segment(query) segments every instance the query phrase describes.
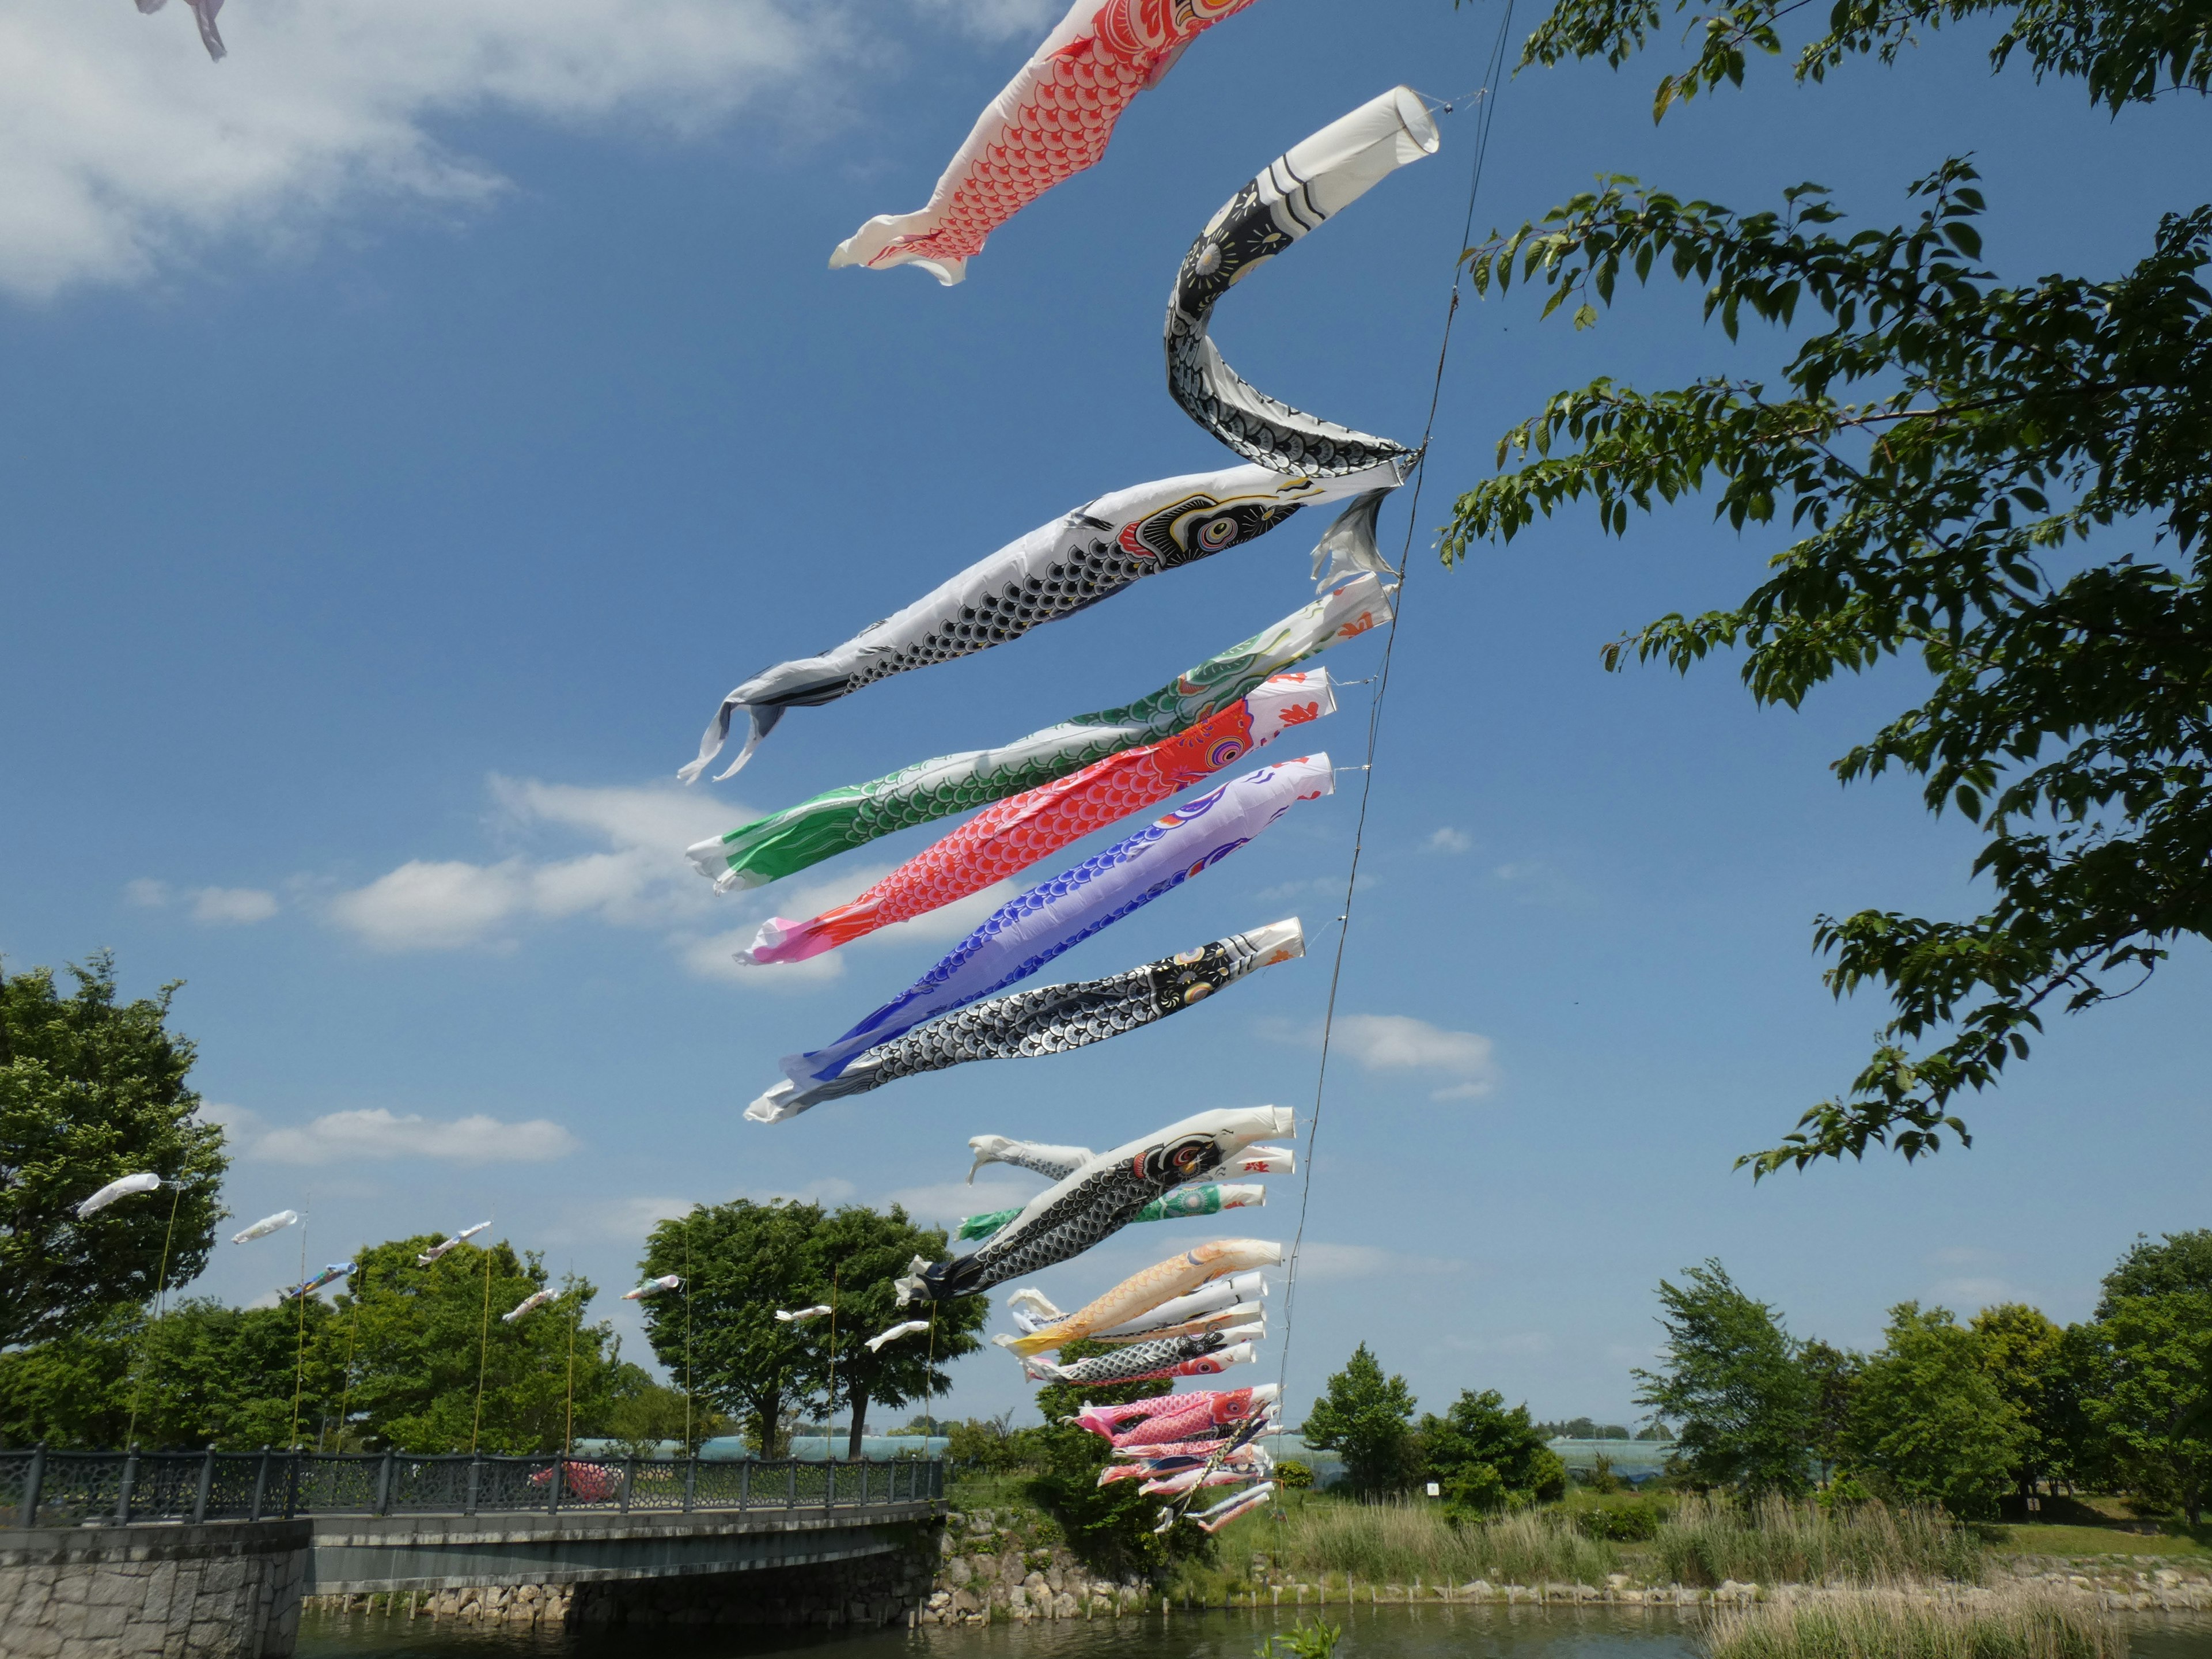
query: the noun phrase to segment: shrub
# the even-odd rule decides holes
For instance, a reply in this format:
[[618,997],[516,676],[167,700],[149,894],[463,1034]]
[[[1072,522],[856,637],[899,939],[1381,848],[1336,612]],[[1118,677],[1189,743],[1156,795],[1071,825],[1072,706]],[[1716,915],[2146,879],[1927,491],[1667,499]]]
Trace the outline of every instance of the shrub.
[[1708,1659],[2125,1659],[2129,1642],[2118,1621],[2108,1613],[2041,1587],[2016,1584],[1969,1600],[1893,1589],[1863,1592],[1845,1600],[1796,1599],[1719,1613],[1706,1628],[1700,1644]]
[[1601,1583],[1619,1564],[1610,1547],[1583,1536],[1557,1515],[1523,1511],[1488,1522],[1463,1518],[1456,1523],[1433,1504],[1403,1500],[1356,1504],[1322,1501],[1306,1502],[1269,1533],[1267,1547],[1279,1566],[1306,1577],[1348,1573],[1360,1581],[1379,1583],[1462,1583],[1482,1577],[1497,1583]]
[[1584,1510],[1576,1517],[1577,1528],[1589,1538],[1613,1542],[1644,1542],[1656,1539],[1664,1517],[1658,1506],[1641,1502],[1624,1505]]
[[1284,1490],[1305,1490],[1314,1487],[1316,1478],[1313,1469],[1304,1462],[1286,1459],[1276,1463],[1273,1478]]
[[1771,1498],[1742,1507],[1688,1497],[1656,1533],[1654,1559],[1658,1577],[1688,1584],[1717,1584],[1729,1579],[1762,1583],[1876,1584],[1899,1581],[1979,1583],[1984,1572],[1984,1552],[1974,1535],[1936,1510],[1890,1508],[1872,1501],[1829,1513],[1814,1504]]

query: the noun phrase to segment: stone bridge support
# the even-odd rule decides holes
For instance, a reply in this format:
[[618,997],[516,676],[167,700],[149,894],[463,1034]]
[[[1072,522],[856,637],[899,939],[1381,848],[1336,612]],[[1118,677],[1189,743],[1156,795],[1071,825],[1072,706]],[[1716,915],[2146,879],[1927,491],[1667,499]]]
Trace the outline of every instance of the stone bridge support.
[[0,1531],[0,1659],[289,1659],[312,1550],[310,1522],[296,1520],[254,1522],[24,1528]]

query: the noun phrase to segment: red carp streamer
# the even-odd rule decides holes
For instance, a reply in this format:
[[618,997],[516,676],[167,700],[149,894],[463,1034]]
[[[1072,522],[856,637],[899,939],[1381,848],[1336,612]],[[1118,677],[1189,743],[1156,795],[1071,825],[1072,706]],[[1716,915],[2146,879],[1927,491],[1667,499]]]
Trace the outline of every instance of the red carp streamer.
[[914,213],[873,217],[833,252],[830,265],[882,269],[901,264],[919,264],[947,286],[963,281],[967,258],[981,251],[990,232],[1051,187],[1101,160],[1121,113],[1137,94],[1158,83],[1200,33],[1252,3],[1250,0],[1079,0],[981,115],[939,180],[926,207]]
[[1243,699],[1177,736],[1109,757],[1064,778],[994,804],[853,900],[802,922],[778,916],[765,922],[739,962],[762,965],[805,960],[879,929],[948,905],[1017,873],[1084,836],[1147,808],[1202,781],[1288,730],[1333,713],[1336,705],[1325,669],[1273,676]]

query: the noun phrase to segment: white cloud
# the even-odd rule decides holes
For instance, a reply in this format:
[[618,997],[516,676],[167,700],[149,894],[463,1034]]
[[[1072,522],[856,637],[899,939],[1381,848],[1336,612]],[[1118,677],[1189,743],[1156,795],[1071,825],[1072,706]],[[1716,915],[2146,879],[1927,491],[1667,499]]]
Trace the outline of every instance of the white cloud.
[[1374,1278],[1388,1274],[1437,1275],[1465,1272],[1467,1264],[1452,1259],[1412,1255],[1369,1245],[1307,1242],[1299,1246],[1297,1269],[1300,1280],[1310,1282],[1337,1282]]
[[230,7],[221,18],[232,55],[219,65],[206,59],[185,5],[147,17],[108,0],[13,0],[0,10],[0,144],[9,157],[9,188],[0,194],[0,288],[36,300],[86,283],[140,282],[191,262],[215,242],[240,240],[281,250],[368,201],[476,210],[501,196],[507,184],[488,163],[441,142],[436,128],[489,113],[570,126],[621,125],[680,137],[703,132],[766,91],[811,99],[817,68],[850,54],[865,12],[817,0],[264,0]]
[[602,1237],[634,1243],[641,1242],[659,1221],[688,1216],[697,1200],[671,1197],[642,1195],[600,1200],[586,1207],[584,1218],[587,1230]]
[[1424,845],[1428,850],[1455,854],[1470,853],[1475,846],[1474,838],[1464,830],[1446,826],[1438,828],[1428,837]]
[[956,1181],[901,1188],[887,1194],[884,1202],[901,1204],[914,1218],[926,1223],[950,1226],[969,1216],[1024,1206],[1045,1184],[1040,1180],[1024,1185],[1010,1181],[984,1181],[972,1186]]
[[[1492,1092],[1498,1079],[1492,1040],[1477,1033],[1445,1030],[1406,1015],[1352,1013],[1335,1017],[1331,1043],[1369,1071],[1426,1071],[1454,1079],[1431,1091],[1435,1100],[1475,1099]],[[1296,1029],[1281,1021],[1268,1021],[1262,1027],[1276,1037],[1318,1047],[1319,1028]]]
[[180,901],[189,902],[192,920],[209,925],[246,925],[268,920],[277,914],[280,903],[273,893],[259,889],[205,886],[178,891],[160,880],[141,878],[126,884],[125,892],[127,902],[145,908],[161,908]]
[[210,1104],[200,1115],[223,1125],[228,1137],[242,1156],[257,1161],[306,1165],[404,1158],[450,1164],[478,1164],[546,1162],[562,1158],[577,1150],[580,1143],[564,1127],[543,1118],[507,1123],[483,1113],[443,1121],[413,1114],[397,1115],[384,1108],[345,1110],[325,1115],[301,1127],[267,1127],[257,1114],[234,1106]]
[[917,0],[919,9],[927,14],[935,14],[956,21],[963,31],[987,40],[1040,39],[1067,9],[1061,0]]

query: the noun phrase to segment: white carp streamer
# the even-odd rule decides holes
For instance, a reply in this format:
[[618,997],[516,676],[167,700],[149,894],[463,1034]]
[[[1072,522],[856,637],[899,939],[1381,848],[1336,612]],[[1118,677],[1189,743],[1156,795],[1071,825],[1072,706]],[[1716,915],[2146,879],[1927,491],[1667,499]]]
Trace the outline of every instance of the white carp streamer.
[[909,1335],[926,1332],[931,1328],[929,1321],[918,1319],[902,1322],[866,1340],[864,1344],[872,1352],[878,1352],[889,1342]]
[[[1110,1331],[1136,1335],[1135,1322],[1173,1299],[1183,1298],[1209,1280],[1279,1263],[1284,1253],[1280,1243],[1252,1239],[1231,1239],[1201,1244],[1131,1276],[1073,1314],[1059,1317],[1024,1337],[998,1336],[995,1343],[1024,1358],[1048,1352],[1069,1342]],[[1193,1312],[1212,1312],[1208,1307]]]
[[467,1228],[418,1255],[416,1261],[418,1266],[428,1267],[461,1245],[465,1242],[489,1228],[492,1223],[488,1220]]
[[300,1218],[296,1212],[288,1208],[265,1217],[232,1236],[231,1243],[240,1244],[266,1237],[295,1224]]
[[517,1322],[556,1298],[557,1292],[550,1289],[544,1289],[537,1291],[520,1303],[514,1309],[501,1316],[502,1322],[511,1323]]
[[622,1299],[636,1301],[681,1288],[684,1279],[678,1275],[672,1273],[646,1282],[624,1293]]
[[151,1172],[142,1172],[126,1176],[106,1184],[78,1205],[75,1212],[77,1218],[82,1220],[125,1197],[156,1191],[162,1184],[161,1177]]
[[774,1316],[776,1322],[781,1323],[804,1322],[830,1314],[833,1311],[829,1304],[815,1304],[798,1310],[775,1310]]

